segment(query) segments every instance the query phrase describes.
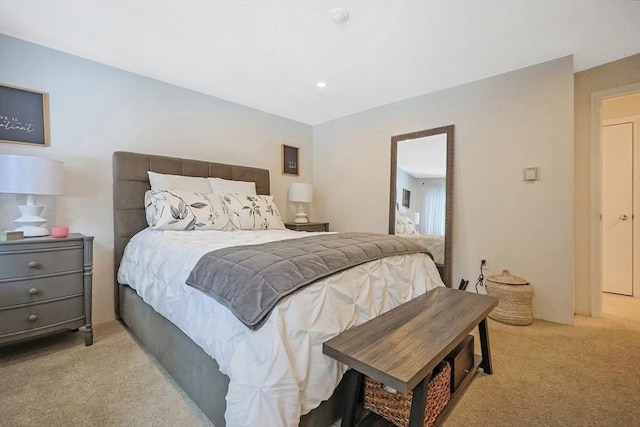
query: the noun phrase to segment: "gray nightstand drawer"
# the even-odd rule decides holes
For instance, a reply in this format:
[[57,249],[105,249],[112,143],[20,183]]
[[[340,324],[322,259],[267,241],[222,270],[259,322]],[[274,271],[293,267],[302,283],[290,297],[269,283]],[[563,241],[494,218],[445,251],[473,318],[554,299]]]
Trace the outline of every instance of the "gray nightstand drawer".
[[50,325],[74,319],[81,318],[84,316],[83,303],[83,296],[56,301],[9,309],[0,310],[0,335],[23,331]]
[[17,278],[71,271],[82,271],[83,267],[83,252],[82,247],[79,248],[41,251],[21,252],[12,253],[10,252],[0,253],[0,279]]
[[66,238],[54,238],[49,236],[31,237],[13,241],[0,241],[0,346],[52,333],[81,327],[85,327],[85,344],[89,347],[93,342],[91,316],[93,255],[93,237],[87,236],[77,233],[70,233]]
[[5,282],[0,284],[0,290],[2,293],[0,300],[0,307],[4,307],[35,302],[67,296],[83,294],[83,273],[72,273],[53,277],[39,278]]

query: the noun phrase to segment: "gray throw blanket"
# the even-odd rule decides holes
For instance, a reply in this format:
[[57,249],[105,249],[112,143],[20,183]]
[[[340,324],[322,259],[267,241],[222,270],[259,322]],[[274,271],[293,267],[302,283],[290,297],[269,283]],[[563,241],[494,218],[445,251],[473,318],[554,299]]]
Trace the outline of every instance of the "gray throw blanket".
[[259,328],[280,299],[305,286],[330,275],[361,264],[389,256],[417,253],[429,253],[428,249],[411,239],[397,237],[392,235],[365,233],[340,233],[336,234],[317,235],[253,245],[231,247],[212,251],[202,256],[188,277],[186,284],[200,290],[231,310],[234,315],[248,327],[255,330]]

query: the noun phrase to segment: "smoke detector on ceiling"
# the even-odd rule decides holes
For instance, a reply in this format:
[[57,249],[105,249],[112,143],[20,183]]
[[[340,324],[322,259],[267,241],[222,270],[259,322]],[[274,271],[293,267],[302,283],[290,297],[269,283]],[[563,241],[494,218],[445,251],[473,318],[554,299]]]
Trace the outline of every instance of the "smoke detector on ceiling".
[[340,24],[344,23],[349,20],[349,15],[348,11],[344,8],[336,8],[331,11],[331,17],[332,21],[338,24]]

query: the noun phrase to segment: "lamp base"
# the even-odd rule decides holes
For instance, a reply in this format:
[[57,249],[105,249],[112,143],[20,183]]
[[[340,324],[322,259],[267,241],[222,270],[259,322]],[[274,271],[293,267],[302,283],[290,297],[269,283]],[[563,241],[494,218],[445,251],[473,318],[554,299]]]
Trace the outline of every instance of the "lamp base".
[[35,237],[48,236],[49,233],[48,229],[42,226],[48,221],[44,218],[40,217],[40,215],[45,206],[33,204],[33,196],[27,197],[27,205],[21,205],[17,207],[23,215],[13,221],[19,226],[14,231],[22,231],[25,237]]
[[38,226],[22,226],[15,229],[15,231],[22,231],[25,238],[28,237],[36,237],[47,236],[50,234],[48,229],[44,227]]
[[294,223],[301,224],[305,224],[309,222],[307,214],[304,211],[304,205],[301,203],[299,203],[297,209],[296,216],[296,220],[295,218]]

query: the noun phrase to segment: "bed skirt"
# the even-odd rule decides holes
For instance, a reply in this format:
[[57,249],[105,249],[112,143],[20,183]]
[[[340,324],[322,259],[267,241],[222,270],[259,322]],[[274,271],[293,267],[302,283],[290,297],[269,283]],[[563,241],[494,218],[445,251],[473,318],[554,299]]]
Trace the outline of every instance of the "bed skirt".
[[[119,284],[119,313],[121,319],[147,351],[153,355],[170,375],[214,424],[218,427],[225,426],[224,414],[226,407],[225,398],[230,378],[220,372],[217,362],[206,353],[178,328],[148,305],[129,286]],[[330,399],[324,402],[317,408],[302,417],[300,421],[300,427],[319,426],[328,426],[340,418],[342,402],[346,401],[345,385],[347,377],[354,373],[349,369]]]

